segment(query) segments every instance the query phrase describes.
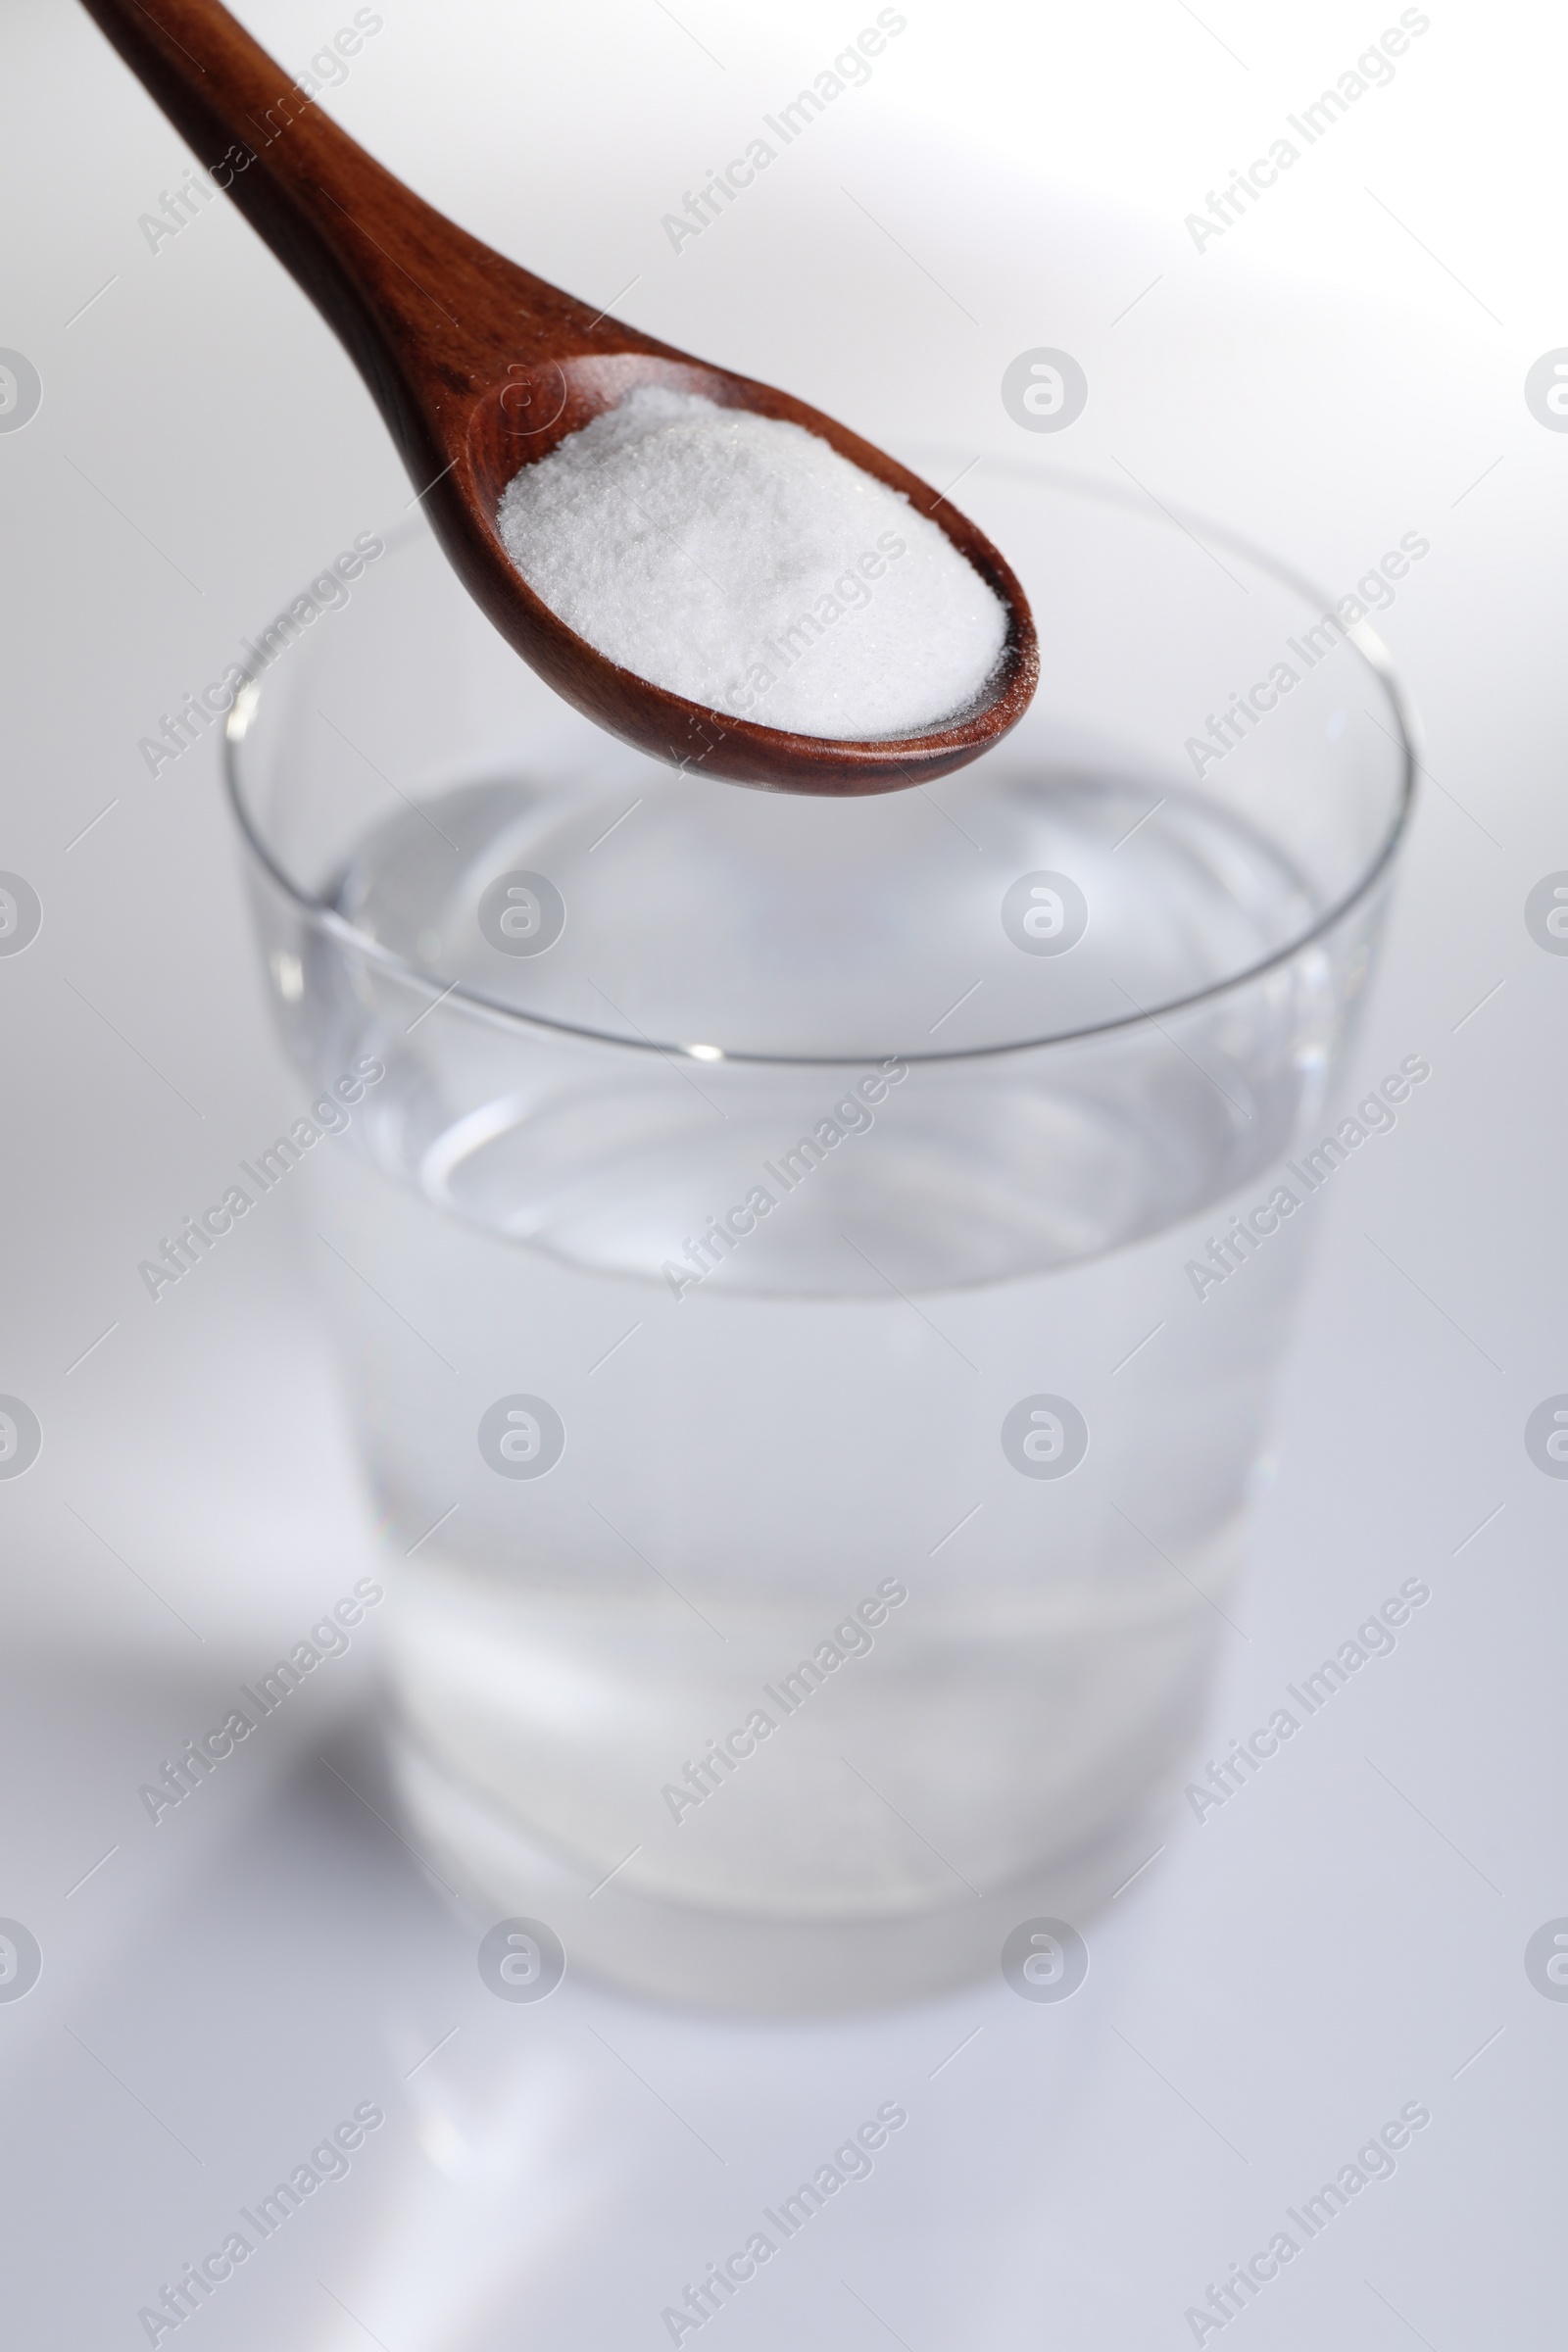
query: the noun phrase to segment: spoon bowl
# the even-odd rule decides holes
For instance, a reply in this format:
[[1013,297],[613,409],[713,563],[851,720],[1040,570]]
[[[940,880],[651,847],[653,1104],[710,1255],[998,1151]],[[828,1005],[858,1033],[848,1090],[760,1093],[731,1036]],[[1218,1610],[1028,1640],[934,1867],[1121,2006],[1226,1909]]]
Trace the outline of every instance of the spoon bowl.
[[[774,388],[693,360],[621,350],[518,370],[472,405],[465,455],[471,490],[465,511],[484,522],[483,545],[460,553],[444,533],[449,554],[493,622],[558,691],[606,728],[659,758],[700,764],[705,773],[764,788],[858,794],[895,789],[940,775],[972,760],[1023,715],[1039,673],[1033,629],[1020,584],[987,538],[917,476],[820,412]],[[688,701],[597,655],[521,579],[506,551],[495,522],[502,494],[515,475],[640,385],[653,383],[802,426],[944,523],[949,537],[997,593],[1011,617],[1001,660],[976,707],[915,736],[865,742],[809,737],[768,727]],[[519,627],[519,601],[527,606],[526,633]]]
[[[918,784],[969,763],[1021,718],[1038,681],[1038,647],[1020,583],[988,539],[939,493],[881,450],[791,395],[666,346],[524,270],[439,215],[347,136],[216,0],[161,0],[156,21],[136,0],[83,0],[88,12],[341,338],[374,398],[450,563],[502,636],[564,697],[599,724],[660,760],[757,788],[833,795],[876,793]],[[906,737],[842,740],[777,730],[680,697],[608,659],[565,623],[520,576],[496,524],[502,494],[516,474],[643,384],[657,384],[803,427],[932,519],[1000,598],[1008,619],[1002,655],[974,704]]]

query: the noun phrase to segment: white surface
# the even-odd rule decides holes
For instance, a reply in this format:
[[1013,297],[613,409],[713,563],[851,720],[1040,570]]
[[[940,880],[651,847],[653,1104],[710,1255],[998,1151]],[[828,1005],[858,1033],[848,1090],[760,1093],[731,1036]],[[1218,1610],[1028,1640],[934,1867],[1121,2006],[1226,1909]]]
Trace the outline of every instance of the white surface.
[[[1181,219],[1383,29],[1348,5],[1289,24],[1242,7],[1031,14],[932,9],[747,202],[674,255],[660,216],[859,27],[831,10],[633,5],[559,13],[392,7],[331,104],[375,152],[485,238],[660,335],[786,385],[894,447],[932,437],[1018,456],[999,377],[1029,347],[1065,347],[1089,373],[1089,410],[1046,456],[1239,523],[1342,591],[1411,528],[1433,548],[1381,621],[1424,718],[1432,766],[1361,1062],[1368,1079],[1420,1051],[1434,1081],[1320,1202],[1324,1247],[1280,1417],[1279,1469],[1214,1725],[1215,1753],[1413,1573],[1434,1602],[1239,1799],[1171,1841],[1093,1933],[1089,1983],[1063,2007],[1023,2005],[998,1981],[938,2006],[830,2029],[711,2027],[566,1986],[541,2009],[502,2007],[404,1851],[317,1756],[365,1692],[368,1638],[157,1830],[136,1786],[372,1560],[313,1307],[311,1247],[280,1200],[155,1308],[135,1264],[294,1102],[265,1022],[210,742],[149,778],[136,741],[355,532],[394,520],[410,493],[347,362],[237,216],[216,203],[153,254],[136,225],[187,159],[84,16],[33,3],[9,23],[4,199],[17,239],[0,337],[39,368],[43,410],[0,446],[9,650],[0,855],[44,900],[42,935],[0,972],[8,1112],[0,1376],[44,1421],[43,1457],[0,1495],[8,1592],[3,1911],[39,1936],[46,1974],[1,2020],[10,2328],[20,2343],[142,2343],[135,2312],[361,2100],[380,2100],[388,2126],[201,2314],[208,2344],[425,2347],[666,2343],[659,2310],[888,2098],[911,2117],[877,2164],[714,2323],[736,2344],[1147,2347],[1194,2340],[1182,2313],[1410,2099],[1433,2124],[1234,2325],[1260,2347],[1545,2346],[1558,2336],[1553,2187],[1568,2015],[1525,1980],[1526,1937],[1568,1907],[1561,1829],[1562,1518],[1568,1495],[1524,1454],[1526,1413],[1568,1382],[1562,1327],[1560,1037],[1568,968],[1526,935],[1525,893],[1568,858],[1560,781],[1564,436],[1542,430],[1522,401],[1525,368],[1560,338],[1560,26],[1525,10],[1443,10],[1400,67],[1248,219],[1199,254]],[[302,64],[341,18],[272,4],[251,20],[275,52]]]

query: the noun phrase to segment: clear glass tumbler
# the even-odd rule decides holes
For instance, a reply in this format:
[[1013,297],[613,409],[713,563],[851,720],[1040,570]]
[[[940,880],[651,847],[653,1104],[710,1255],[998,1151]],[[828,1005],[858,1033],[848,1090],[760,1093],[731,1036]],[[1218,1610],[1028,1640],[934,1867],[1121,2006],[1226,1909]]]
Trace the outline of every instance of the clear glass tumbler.
[[702,2002],[828,2006],[901,1997],[993,1963],[1004,1935],[1031,1913],[1079,1920],[1152,1850],[1200,1725],[1313,1209],[1291,1153],[1321,1120],[1364,986],[1413,779],[1400,705],[1376,639],[1247,548],[1123,498],[989,461],[967,477],[964,501],[1020,571],[1040,627],[1045,678],[1028,720],[981,763],[933,787],[837,804],[748,792],[630,753],[555,700],[491,632],[420,527],[244,690],[229,722],[229,771],[278,1018],[313,1100],[345,1108],[293,1131],[361,1446],[392,1552],[393,1757],[414,1841],[491,1912],[544,1919],[572,1955],[616,1980]]

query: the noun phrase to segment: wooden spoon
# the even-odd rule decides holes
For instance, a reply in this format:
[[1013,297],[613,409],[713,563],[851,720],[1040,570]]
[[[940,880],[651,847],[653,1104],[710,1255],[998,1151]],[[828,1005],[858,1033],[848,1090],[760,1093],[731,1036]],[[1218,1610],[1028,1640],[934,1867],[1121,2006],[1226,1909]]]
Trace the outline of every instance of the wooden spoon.
[[[1038,680],[1038,650],[1028,607],[1014,574],[980,531],[906,468],[830,418],[777,389],[722,370],[647,336],[523,270],[436,213],[347,136],[220,4],[207,0],[84,0],[88,13],[337,333],[368,383],[454,569],[498,629],[554,689],[598,723],[655,758],[751,786],[824,794],[868,794],[921,782],[967,764],[1021,717]],[[507,555],[494,520],[506,483],[595,416],[648,381],[802,425],[933,517],[1001,598],[1010,616],[1004,656],[979,708],[936,729],[901,740],[832,741],[765,727],[689,701],[648,682],[595,651],[531,591]]]

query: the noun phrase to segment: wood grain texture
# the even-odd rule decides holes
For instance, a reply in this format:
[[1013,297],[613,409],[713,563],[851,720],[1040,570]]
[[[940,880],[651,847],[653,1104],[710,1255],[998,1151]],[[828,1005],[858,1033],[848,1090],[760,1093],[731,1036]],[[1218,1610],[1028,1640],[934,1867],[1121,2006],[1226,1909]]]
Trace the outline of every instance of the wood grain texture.
[[[101,0],[82,3],[212,174],[317,306],[362,371],[453,568],[501,633],[555,690],[596,722],[659,760],[756,787],[839,795],[887,791],[929,780],[973,760],[1021,717],[1038,682],[1038,649],[1022,587],[990,542],[929,485],[834,420],[779,390],[721,369],[647,336],[519,268],[436,212],[344,133],[216,0]],[[940,728],[906,739],[843,743],[775,730],[685,701],[605,659],[556,616],[517,574],[495,529],[499,496],[514,474],[640,383],[656,382],[804,426],[934,518],[1008,608],[1009,629],[1002,660],[977,709]]]

